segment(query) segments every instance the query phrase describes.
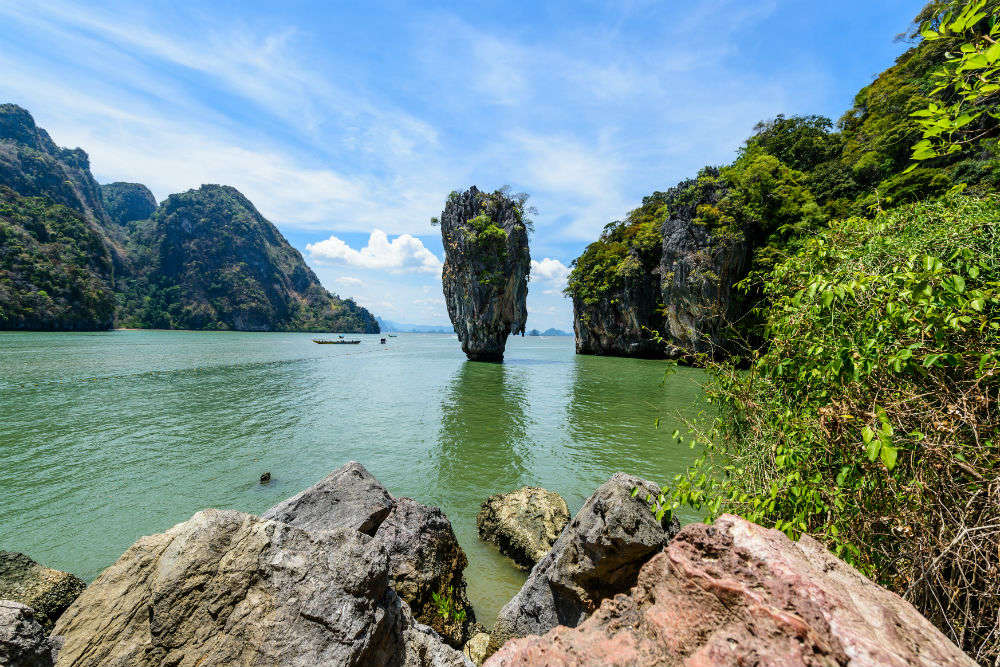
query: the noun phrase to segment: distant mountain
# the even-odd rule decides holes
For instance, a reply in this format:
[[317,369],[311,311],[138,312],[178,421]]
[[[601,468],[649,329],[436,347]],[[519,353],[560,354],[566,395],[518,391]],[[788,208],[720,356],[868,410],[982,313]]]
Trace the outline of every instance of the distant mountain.
[[133,225],[134,251],[142,256],[143,275],[130,286],[122,315],[123,323],[162,328],[207,329],[336,331],[378,333],[378,324],[368,311],[349,300],[342,300],[326,291],[301,256],[240,192],[230,186],[204,185],[199,189],[169,196],[156,210],[149,221]]
[[59,330],[90,330],[110,328],[114,324],[115,298],[112,289],[113,265],[110,253],[104,240],[78,211],[44,197],[22,197],[8,187],[0,186],[0,329]]
[[455,334],[453,327],[445,325],[430,325],[408,324],[399,323],[377,317],[377,320],[383,331],[391,332],[412,333],[424,333]]
[[125,227],[130,222],[149,219],[157,207],[157,203],[153,194],[145,185],[137,183],[116,182],[99,186],[103,206],[112,222]]
[[544,331],[539,331],[538,329],[534,329],[530,330],[527,334],[529,336],[545,336],[549,337],[554,336],[571,336],[572,334],[563,331],[558,329],[550,328]]
[[242,194],[230,187],[209,185],[170,197],[159,206],[146,186],[135,183],[97,184],[89,169],[89,160],[84,150],[59,148],[26,110],[12,104],[2,104],[0,116],[0,329],[106,329],[116,325],[195,329],[280,330],[378,332],[378,324],[366,309],[326,291],[300,255]]

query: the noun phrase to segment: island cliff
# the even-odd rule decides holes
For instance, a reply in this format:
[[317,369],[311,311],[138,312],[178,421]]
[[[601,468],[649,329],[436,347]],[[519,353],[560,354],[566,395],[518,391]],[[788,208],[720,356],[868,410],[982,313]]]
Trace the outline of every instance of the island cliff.
[[119,182],[99,186],[90,171],[88,155],[81,149],[59,148],[44,129],[37,127],[29,111],[12,104],[1,104],[0,119],[0,329],[59,330],[101,330],[115,326],[198,329],[294,330],[378,333],[378,324],[366,309],[326,291],[300,255],[242,194],[227,186],[209,186],[170,197],[158,207],[153,194],[143,184]]
[[524,216],[526,195],[511,197],[505,189],[486,194],[474,186],[463,193],[451,192],[440,220],[442,239],[446,257],[442,273],[443,288],[450,319],[469,359],[475,361],[502,361],[508,335],[524,333],[527,315],[526,304],[530,258],[528,243],[528,222]]

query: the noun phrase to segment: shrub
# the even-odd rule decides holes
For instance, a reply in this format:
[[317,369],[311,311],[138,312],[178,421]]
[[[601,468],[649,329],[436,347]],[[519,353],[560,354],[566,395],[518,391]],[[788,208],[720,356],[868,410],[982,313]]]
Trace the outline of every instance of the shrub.
[[699,439],[705,448],[693,468],[676,480],[660,499],[702,508],[711,516],[728,511],[795,536],[807,532],[880,583],[904,596],[977,660],[993,663],[1000,654],[1000,442],[997,437],[1000,364],[1000,198],[958,198],[901,207],[872,219],[849,218],[806,240],[762,279],[769,306],[764,316],[770,344],[747,371],[730,364],[719,364],[709,393],[719,412]]

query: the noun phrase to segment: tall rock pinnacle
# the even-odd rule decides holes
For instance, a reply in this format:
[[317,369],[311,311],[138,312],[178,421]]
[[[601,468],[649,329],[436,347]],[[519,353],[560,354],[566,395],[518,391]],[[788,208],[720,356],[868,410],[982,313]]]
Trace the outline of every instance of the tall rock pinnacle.
[[507,338],[511,334],[524,333],[527,314],[526,307],[530,261],[528,242],[528,222],[525,218],[524,196],[511,196],[505,189],[486,194],[474,186],[463,193],[452,192],[440,217],[442,239],[446,257],[442,275],[443,290],[451,321],[469,360],[502,362]]

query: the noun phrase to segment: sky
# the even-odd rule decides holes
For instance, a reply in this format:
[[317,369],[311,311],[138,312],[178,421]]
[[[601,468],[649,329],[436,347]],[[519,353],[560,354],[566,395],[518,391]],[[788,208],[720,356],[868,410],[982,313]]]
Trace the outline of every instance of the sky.
[[407,323],[449,324],[439,277],[443,256],[439,230],[430,224],[452,190],[511,188],[531,194],[534,222],[528,328],[571,328],[572,306],[561,294],[571,262],[611,221],[622,218],[648,194],[696,174],[703,165],[728,163],[758,121],[780,114],[821,114],[836,119],[850,107],[854,94],[908,47],[896,39],[923,5],[923,0],[699,0],[590,2],[353,2],[284,0],[280,2],[65,2],[0,0],[0,99],[26,107],[59,145],[85,148],[98,182],[144,182],[159,200],[205,183],[229,184],[242,191],[303,255],[330,292],[352,298],[386,319]]

